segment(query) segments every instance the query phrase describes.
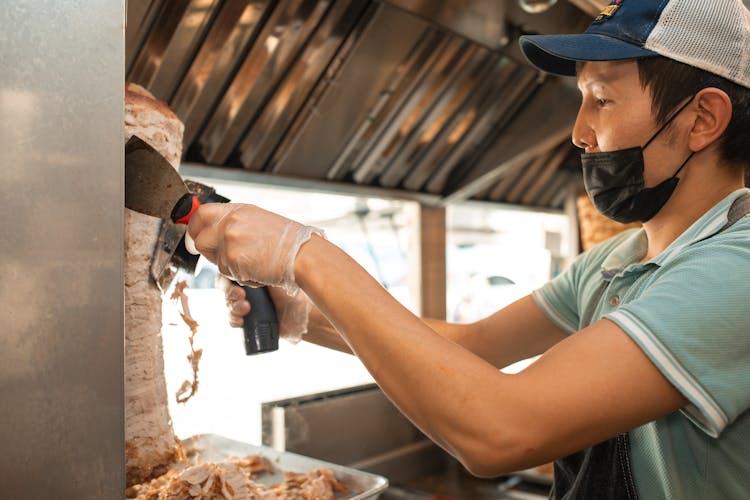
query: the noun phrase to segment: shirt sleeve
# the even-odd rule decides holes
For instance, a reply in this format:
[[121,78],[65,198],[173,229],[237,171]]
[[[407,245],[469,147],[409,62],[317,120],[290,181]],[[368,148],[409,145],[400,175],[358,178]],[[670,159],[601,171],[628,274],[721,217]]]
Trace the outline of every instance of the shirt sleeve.
[[577,302],[578,290],[577,282],[578,270],[583,264],[586,254],[580,254],[569,268],[540,288],[532,292],[532,298],[544,313],[556,326],[569,334],[576,332],[580,321]]
[[605,316],[619,326],[634,340],[657,367],[691,403],[682,411],[707,434],[716,437],[750,406],[750,316],[747,312],[748,286],[750,279],[750,243],[737,240],[732,242],[725,239],[723,243],[705,244],[684,251],[650,276],[642,294]]

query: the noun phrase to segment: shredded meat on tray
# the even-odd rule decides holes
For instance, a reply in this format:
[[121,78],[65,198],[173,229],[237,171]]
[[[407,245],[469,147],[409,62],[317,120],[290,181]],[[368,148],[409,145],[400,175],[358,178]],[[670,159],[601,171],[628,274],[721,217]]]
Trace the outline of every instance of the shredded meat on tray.
[[333,500],[336,492],[347,492],[347,487],[336,480],[331,470],[323,468],[304,473],[284,472],[284,482],[268,486],[254,482],[258,475],[273,471],[273,468],[263,456],[250,455],[243,458],[230,458],[221,462],[208,462],[193,464],[184,462],[160,477],[129,489],[128,496],[137,500],[180,500],[195,499],[218,500],[272,500]]
[[344,485],[336,480],[331,470],[323,468],[304,473],[284,472],[285,482],[273,485],[269,489],[273,496],[270,498],[275,498],[287,500],[304,500],[333,499],[335,492],[345,492],[349,489]]

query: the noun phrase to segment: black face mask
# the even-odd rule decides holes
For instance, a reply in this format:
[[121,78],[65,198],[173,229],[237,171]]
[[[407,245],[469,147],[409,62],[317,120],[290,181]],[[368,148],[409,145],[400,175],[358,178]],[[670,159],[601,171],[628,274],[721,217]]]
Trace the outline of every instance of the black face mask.
[[636,147],[608,152],[590,153],[583,153],[581,157],[585,189],[597,210],[609,218],[621,223],[628,223],[636,221],[646,222],[654,216],[666,203],[674,191],[679,181],[677,175],[692,157],[694,153],[690,154],[672,177],[651,188],[646,188],[644,184],[644,162],[643,151],[671,122],[692,101],[692,97],[671,116],[643,147]]

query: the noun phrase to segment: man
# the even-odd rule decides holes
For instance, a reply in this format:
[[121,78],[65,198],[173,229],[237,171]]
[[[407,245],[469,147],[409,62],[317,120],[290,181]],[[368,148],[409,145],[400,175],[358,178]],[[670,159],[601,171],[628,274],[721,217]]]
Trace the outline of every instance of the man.
[[[306,340],[357,354],[390,399],[413,423],[478,476],[494,476],[556,459],[554,498],[745,498],[750,488],[750,320],[745,312],[750,279],[750,190],[744,189],[744,173],[750,158],[750,15],[739,0],[614,0],[582,35],[522,37],[521,47],[530,62],[546,72],[577,77],[583,101],[573,130],[573,142],[584,150],[582,158],[585,186],[598,210],[619,221],[642,220],[644,228],[626,232],[579,256],[571,268],[541,289],[475,324],[457,325],[414,317],[348,256],[309,228],[251,205],[201,206],[188,227],[196,248],[234,280],[280,286],[293,295],[298,285],[305,292],[292,298],[273,292],[287,335],[307,329]],[[524,371],[511,376],[497,368],[537,354],[543,355]],[[229,291],[234,316],[247,314],[249,305]],[[315,303],[308,323],[306,295]]]

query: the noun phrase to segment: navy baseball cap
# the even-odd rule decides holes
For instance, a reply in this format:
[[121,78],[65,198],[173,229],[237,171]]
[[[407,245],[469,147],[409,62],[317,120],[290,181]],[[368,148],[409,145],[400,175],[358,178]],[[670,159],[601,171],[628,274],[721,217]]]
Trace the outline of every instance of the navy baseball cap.
[[613,0],[596,18],[584,33],[556,35],[525,35],[520,38],[520,49],[529,62],[542,71],[561,76],[575,76],[577,61],[613,61],[645,58],[660,55],[716,74],[750,88],[750,13],[740,0]]

